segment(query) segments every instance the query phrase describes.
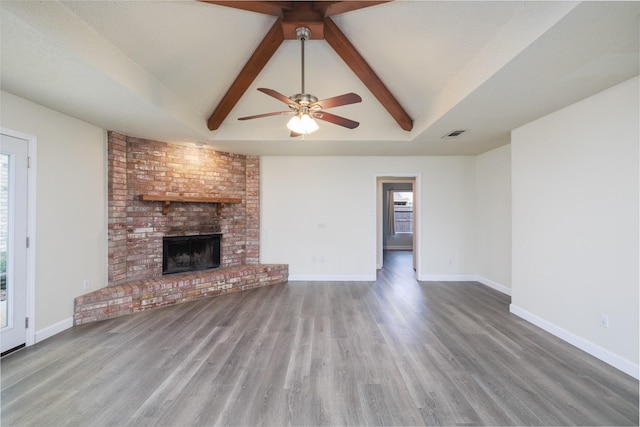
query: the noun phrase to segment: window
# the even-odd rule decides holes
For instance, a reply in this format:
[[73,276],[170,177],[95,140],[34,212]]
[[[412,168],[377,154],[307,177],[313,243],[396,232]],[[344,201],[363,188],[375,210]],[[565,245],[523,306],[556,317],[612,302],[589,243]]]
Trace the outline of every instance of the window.
[[413,233],[413,191],[394,191],[394,217],[395,233]]

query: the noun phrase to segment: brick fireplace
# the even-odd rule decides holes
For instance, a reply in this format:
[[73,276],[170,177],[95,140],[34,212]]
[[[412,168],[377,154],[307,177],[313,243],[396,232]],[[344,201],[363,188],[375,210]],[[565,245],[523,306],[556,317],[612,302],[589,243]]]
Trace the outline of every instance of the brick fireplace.
[[[77,324],[104,319],[169,304],[287,281],[288,269],[286,265],[259,265],[260,234],[259,213],[259,157],[219,152],[207,146],[181,145],[130,137],[114,132],[108,132],[108,287],[76,298],[74,319]],[[163,276],[163,238],[173,236],[192,236],[221,234],[220,268],[195,272],[177,273]],[[198,202],[201,197],[210,200],[224,199],[233,203]],[[155,200],[160,196],[174,199],[170,204]]]
[[[218,152],[206,146],[180,145],[129,137],[110,131],[108,135],[109,203],[109,285],[115,285],[133,280],[158,277],[162,275],[162,239],[166,236],[176,236],[221,233],[223,237],[221,267],[228,267],[259,264],[259,157]],[[239,198],[244,202],[237,204],[227,204],[218,212],[218,206],[210,203],[172,203],[165,216],[162,202],[141,201],[142,194],[162,196],[210,197]]]

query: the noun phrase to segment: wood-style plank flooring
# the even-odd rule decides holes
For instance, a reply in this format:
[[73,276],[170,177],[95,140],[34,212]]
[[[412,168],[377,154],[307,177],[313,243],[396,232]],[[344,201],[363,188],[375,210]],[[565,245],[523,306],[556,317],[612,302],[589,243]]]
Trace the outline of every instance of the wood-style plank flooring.
[[451,425],[638,425],[638,381],[508,313],[509,297],[474,282],[417,282],[411,268],[411,252],[390,252],[376,282],[292,282],[146,312],[102,322],[75,327],[38,344],[9,355],[1,360],[1,426],[157,426],[224,425],[242,426]]

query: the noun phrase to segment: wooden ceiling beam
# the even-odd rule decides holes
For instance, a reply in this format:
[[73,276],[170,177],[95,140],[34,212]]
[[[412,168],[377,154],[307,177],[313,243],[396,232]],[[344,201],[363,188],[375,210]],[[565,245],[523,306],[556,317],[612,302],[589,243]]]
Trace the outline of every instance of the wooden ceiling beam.
[[309,39],[312,40],[324,40],[324,16],[322,12],[315,10],[314,5],[315,2],[307,1],[300,1],[295,4],[295,9],[291,10],[283,10],[283,29],[285,40],[297,40],[296,32],[296,28],[301,27],[306,27],[310,29],[311,33]]
[[279,17],[276,21],[243,68],[222,99],[208,120],[208,127],[211,131],[218,129],[233,108],[280,46],[284,40],[282,28],[282,21]]
[[205,0],[198,0],[202,2],[244,10],[278,17],[282,17],[283,13],[283,9],[288,9],[292,7],[290,1],[227,1]]
[[400,104],[364,59],[337,26],[331,18],[325,18],[325,29],[324,33],[325,39],[328,43],[351,69],[395,120],[404,131],[411,131],[413,127],[413,121]]
[[335,15],[360,9],[381,4],[387,3],[390,1],[366,1],[322,1],[316,2],[317,7],[322,9],[324,17],[330,17]]

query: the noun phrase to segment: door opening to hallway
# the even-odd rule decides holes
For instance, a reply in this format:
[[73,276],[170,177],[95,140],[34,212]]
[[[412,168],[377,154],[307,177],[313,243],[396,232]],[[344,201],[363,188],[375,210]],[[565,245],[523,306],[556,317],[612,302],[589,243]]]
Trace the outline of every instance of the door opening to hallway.
[[394,269],[407,268],[407,273],[416,278],[417,268],[417,255],[419,251],[419,233],[417,225],[418,207],[417,186],[418,176],[413,175],[405,177],[378,177],[378,233],[378,268],[387,268],[388,263],[392,264]]

